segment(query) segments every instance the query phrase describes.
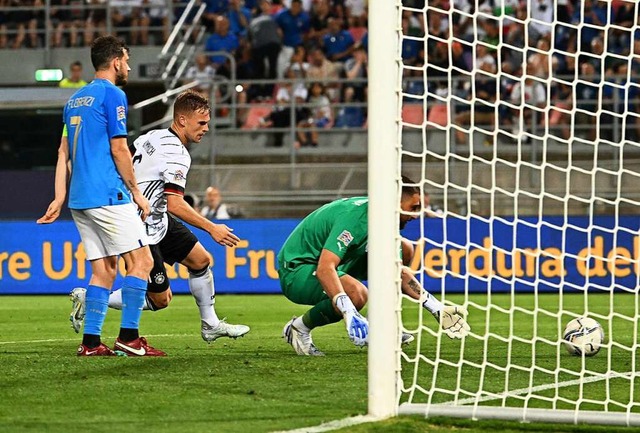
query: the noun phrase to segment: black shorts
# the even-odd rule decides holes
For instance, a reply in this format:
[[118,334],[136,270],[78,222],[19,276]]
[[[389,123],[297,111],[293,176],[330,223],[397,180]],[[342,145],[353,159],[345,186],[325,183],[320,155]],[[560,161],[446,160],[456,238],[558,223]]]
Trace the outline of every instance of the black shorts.
[[167,232],[162,240],[157,245],[150,245],[150,249],[153,257],[154,263],[149,280],[148,291],[152,293],[162,293],[168,289],[169,285],[164,264],[172,265],[177,262],[181,262],[186,258],[198,241],[195,235],[182,223],[169,214]]

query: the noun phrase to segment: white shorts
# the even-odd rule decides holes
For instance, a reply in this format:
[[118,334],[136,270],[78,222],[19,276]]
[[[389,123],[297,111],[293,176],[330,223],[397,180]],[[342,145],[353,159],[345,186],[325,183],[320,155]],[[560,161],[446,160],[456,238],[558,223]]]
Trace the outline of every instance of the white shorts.
[[94,260],[106,257],[119,255],[148,245],[148,241],[143,223],[137,212],[135,205],[129,204],[107,206],[80,210],[72,209],[71,213],[84,245],[87,259]]

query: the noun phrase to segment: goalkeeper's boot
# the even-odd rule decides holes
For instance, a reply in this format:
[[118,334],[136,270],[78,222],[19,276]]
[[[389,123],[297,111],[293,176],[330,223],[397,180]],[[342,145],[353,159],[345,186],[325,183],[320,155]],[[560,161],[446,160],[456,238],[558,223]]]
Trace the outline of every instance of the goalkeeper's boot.
[[402,345],[407,345],[414,341],[415,339],[415,337],[411,334],[406,332],[402,332],[402,334],[401,341]]
[[313,342],[310,333],[301,331],[293,326],[293,322],[297,317],[294,316],[284,327],[282,336],[287,343],[291,345],[298,355],[305,356],[324,356],[325,354],[316,347]]
[[235,339],[243,336],[249,332],[250,328],[245,325],[235,325],[227,323],[223,318],[216,327],[212,327],[202,320],[201,325],[201,335],[204,341],[210,343],[221,337],[227,337]]
[[107,346],[101,343],[100,345],[94,348],[90,348],[82,344],[78,347],[77,356],[116,356],[117,354]]
[[72,310],[69,317],[73,330],[77,333],[79,333],[82,327],[85,316],[86,304],[85,305],[86,292],[85,288],[78,287],[73,289],[70,293],[70,299],[72,302]]

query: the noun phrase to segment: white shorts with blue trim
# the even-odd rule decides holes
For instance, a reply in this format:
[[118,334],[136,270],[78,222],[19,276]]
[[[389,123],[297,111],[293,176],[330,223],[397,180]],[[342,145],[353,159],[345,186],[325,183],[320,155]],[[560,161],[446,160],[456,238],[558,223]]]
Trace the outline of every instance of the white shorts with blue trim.
[[133,202],[128,204],[116,205],[81,210],[71,209],[71,213],[82,240],[88,260],[94,260],[106,257],[115,256],[135,250],[149,244],[144,225]]

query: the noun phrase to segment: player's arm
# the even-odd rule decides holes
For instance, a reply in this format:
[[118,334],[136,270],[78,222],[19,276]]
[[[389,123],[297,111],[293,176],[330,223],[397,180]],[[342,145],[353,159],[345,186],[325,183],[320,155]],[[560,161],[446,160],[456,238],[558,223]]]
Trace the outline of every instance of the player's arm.
[[327,249],[323,249],[321,252],[316,273],[318,279],[328,297],[333,300],[337,296],[345,293],[339,279],[337,268],[341,261],[341,258],[333,252]]
[[336,309],[342,313],[348,334],[351,341],[356,345],[361,347],[367,344],[368,340],[368,321],[357,310],[348,296],[344,291],[337,272],[337,268],[341,261],[341,258],[333,252],[327,249],[323,249],[321,253],[316,271],[316,275],[326,294],[333,302]]
[[36,223],[45,224],[54,222],[59,216],[66,197],[67,189],[67,181],[70,170],[69,162],[69,152],[68,139],[66,135],[66,127],[63,134],[58,151],[58,156],[55,173],[55,192],[54,199],[50,204],[44,216],[38,219]]
[[186,202],[181,194],[165,193],[167,201],[167,207],[169,212],[187,223],[205,231],[219,244],[225,246],[235,246],[240,240],[236,235],[231,232],[234,230],[223,224],[216,224],[201,215],[197,212]]
[[111,146],[111,153],[116,167],[126,186],[131,192],[133,200],[142,212],[141,216],[144,221],[149,214],[150,206],[148,201],[144,196],[138,187],[134,172],[132,160],[126,137],[115,137],[110,140]]
[[467,311],[463,307],[457,306],[445,306],[437,299],[421,286],[409,268],[403,266],[401,275],[402,285],[401,283],[402,292],[413,299],[421,301],[423,306],[436,318],[444,332],[451,338],[461,338],[467,335],[471,328],[466,321]]

